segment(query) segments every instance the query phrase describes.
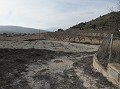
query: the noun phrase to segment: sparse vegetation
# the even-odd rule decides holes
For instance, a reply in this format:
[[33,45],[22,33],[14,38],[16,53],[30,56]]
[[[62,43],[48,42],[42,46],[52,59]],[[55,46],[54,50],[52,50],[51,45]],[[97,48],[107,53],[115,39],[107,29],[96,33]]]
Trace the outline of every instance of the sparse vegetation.
[[[93,56],[98,49],[98,45],[102,42],[103,39],[107,34],[117,32],[120,28],[120,11],[116,12],[112,12],[97,18],[88,22],[83,22],[79,24],[75,25],[64,31],[63,29],[59,29],[55,32],[41,33],[38,34],[38,32],[33,34],[20,34],[22,33],[17,34],[13,33],[9,34],[8,33],[4,33],[0,35],[0,89],[55,89],[108,89],[106,88],[111,89],[117,88],[115,86],[93,68],[92,64],[93,62]],[[116,54],[120,54],[120,41],[118,40],[114,40],[112,50],[113,54],[112,57],[116,55]],[[99,59],[100,63],[106,67],[108,63],[108,61]],[[120,56],[118,55],[114,62],[120,62],[119,60]],[[85,43],[83,44],[75,44],[77,43]],[[8,28],[11,29],[11,27]],[[20,28],[19,26],[18,29]]]
[[[116,12],[112,12],[110,13],[99,17],[94,20],[88,21],[90,22],[81,23],[72,27],[71,26],[68,30],[80,29],[80,31],[82,27],[84,31],[85,30],[87,29],[88,30],[94,29],[92,30],[100,30],[104,32],[107,31],[111,31],[119,28],[120,30],[120,11]],[[116,26],[117,24],[117,28]]]

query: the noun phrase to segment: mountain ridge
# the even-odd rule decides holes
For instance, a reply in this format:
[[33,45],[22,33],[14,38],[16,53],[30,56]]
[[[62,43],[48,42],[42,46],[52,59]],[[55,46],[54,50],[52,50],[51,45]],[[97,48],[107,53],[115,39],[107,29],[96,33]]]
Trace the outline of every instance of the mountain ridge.
[[42,33],[47,32],[49,31],[38,29],[32,28],[19,26],[14,26],[10,25],[2,26],[1,24],[0,29],[0,33],[5,33],[3,32],[7,33],[5,32],[12,33],[40,33],[38,32]]

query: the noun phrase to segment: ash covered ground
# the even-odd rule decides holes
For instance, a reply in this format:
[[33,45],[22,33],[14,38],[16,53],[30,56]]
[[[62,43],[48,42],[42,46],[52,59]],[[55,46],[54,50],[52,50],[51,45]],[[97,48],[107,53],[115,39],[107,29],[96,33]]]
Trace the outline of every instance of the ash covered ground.
[[2,41],[0,43],[0,89],[114,89],[115,87],[112,83],[108,82],[106,78],[105,78],[92,67],[93,56],[99,47],[95,45],[88,45],[72,43],[67,42],[51,41]]

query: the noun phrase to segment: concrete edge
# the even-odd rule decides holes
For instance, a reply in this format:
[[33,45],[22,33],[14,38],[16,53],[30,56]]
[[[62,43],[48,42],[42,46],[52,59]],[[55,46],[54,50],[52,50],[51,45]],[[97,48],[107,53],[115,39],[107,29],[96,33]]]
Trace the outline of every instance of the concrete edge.
[[115,85],[120,88],[120,82],[119,82],[114,79],[115,78],[111,76],[105,68],[101,65],[96,56],[96,53],[93,58],[93,66],[98,72],[102,73],[103,76],[107,78],[109,82],[111,82]]

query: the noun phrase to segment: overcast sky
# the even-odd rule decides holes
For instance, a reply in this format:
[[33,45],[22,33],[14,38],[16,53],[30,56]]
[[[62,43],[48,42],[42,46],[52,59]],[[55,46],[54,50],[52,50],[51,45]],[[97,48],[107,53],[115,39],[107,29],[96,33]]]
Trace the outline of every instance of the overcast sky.
[[55,28],[69,28],[69,27],[79,23],[82,22],[88,21],[97,17],[101,15],[103,15],[109,12],[110,11],[109,8],[116,7],[117,0],[0,0],[0,25],[14,25],[28,27],[38,28],[42,29]]

